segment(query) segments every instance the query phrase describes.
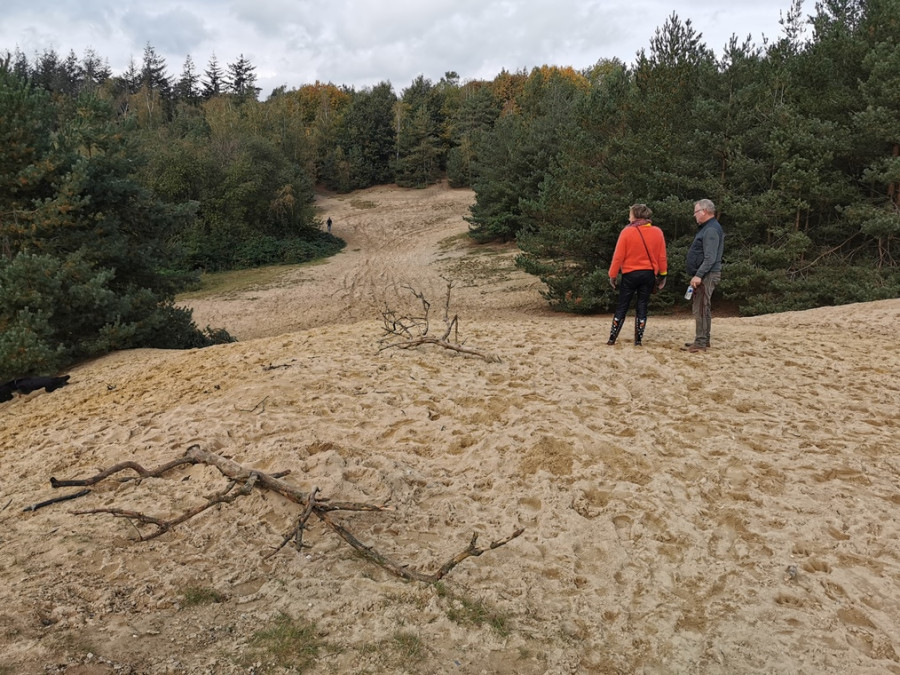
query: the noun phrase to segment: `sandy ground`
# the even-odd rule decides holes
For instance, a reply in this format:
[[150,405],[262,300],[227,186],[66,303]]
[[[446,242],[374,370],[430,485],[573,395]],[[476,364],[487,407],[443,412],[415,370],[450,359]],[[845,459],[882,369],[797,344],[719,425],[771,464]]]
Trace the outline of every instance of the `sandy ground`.
[[499,318],[520,319],[525,315],[552,316],[539,292],[540,281],[515,269],[513,259],[518,251],[513,245],[477,247],[467,238],[468,225],[463,219],[475,197],[470,190],[451,190],[439,185],[427,190],[403,190],[386,186],[342,196],[320,196],[318,200],[323,222],[329,215],[333,221],[333,233],[348,242],[345,250],[325,264],[286,271],[277,283],[219,297],[189,300],[198,326],[223,326],[242,340],[341,324],[352,324],[380,319],[386,306],[394,310],[416,302],[410,289],[423,294],[434,305],[433,315],[441,321],[448,280],[452,283],[450,309],[461,314],[462,323],[475,318]]
[[[463,237],[470,192],[437,187],[423,191],[378,188],[347,196],[321,196],[319,206],[349,247],[327,264],[291,270],[269,287],[189,302],[200,325],[224,326],[242,341],[198,351],[121,352],[72,369],[70,386],[0,404],[0,673],[298,673],[301,655],[284,656],[268,637],[274,627],[310,625],[317,650],[305,673],[854,673],[900,673],[900,393],[899,300],[760,317],[714,319],[714,351],[688,355],[677,348],[693,335],[690,318],[651,316],[643,348],[605,345],[609,317],[569,317],[546,311],[537,282],[513,269],[511,248],[473,249]],[[524,533],[504,546],[464,560],[437,585],[403,581],[362,558],[323,524],[311,519],[302,552],[288,546],[266,559],[297,520],[301,508],[278,495],[257,491],[209,510],[149,542],[134,541],[153,528],[107,514],[75,515],[76,510],[118,508],[170,520],[224,489],[227,480],[210,466],[178,467],[162,478],[122,481],[127,472],[102,480],[85,496],[29,512],[26,507],[81,488],[51,489],[49,478],[86,477],[126,459],[154,469],[196,446],[265,472],[292,471],[284,480],[334,500],[389,504],[393,512],[335,514],[360,540],[413,569],[432,573],[477,535],[481,547],[523,528]],[[383,307],[402,308],[412,286],[432,301],[433,328],[440,328],[446,277],[454,281],[450,302],[466,346],[500,358],[495,362],[430,345],[379,351]]]

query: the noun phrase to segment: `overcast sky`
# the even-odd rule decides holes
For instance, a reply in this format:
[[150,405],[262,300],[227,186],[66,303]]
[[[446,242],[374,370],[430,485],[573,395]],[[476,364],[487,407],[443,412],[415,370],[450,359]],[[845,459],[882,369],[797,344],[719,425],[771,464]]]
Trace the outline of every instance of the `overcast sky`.
[[[170,76],[179,76],[188,54],[201,74],[214,53],[222,69],[243,55],[254,65],[263,100],[280,84],[292,89],[318,81],[363,88],[389,80],[398,94],[421,74],[436,84],[447,71],[455,71],[462,80],[493,79],[501,70],[516,71],[543,65],[571,66],[581,70],[604,58],[616,57],[630,64],[640,49],[647,49],[654,33],[674,11],[682,21],[689,20],[717,56],[733,33],[761,45],[764,36],[773,41],[781,36],[780,15],[789,11],[791,0],[757,0],[731,3],[718,0],[419,0],[147,0],[4,0],[0,20],[0,54],[20,49],[32,62],[36,53],[53,47],[64,58],[72,49],[80,59],[88,47],[108,62],[114,74],[123,74],[132,58],[139,67],[148,41],[165,60]],[[812,0],[803,5],[806,13],[812,12]]]

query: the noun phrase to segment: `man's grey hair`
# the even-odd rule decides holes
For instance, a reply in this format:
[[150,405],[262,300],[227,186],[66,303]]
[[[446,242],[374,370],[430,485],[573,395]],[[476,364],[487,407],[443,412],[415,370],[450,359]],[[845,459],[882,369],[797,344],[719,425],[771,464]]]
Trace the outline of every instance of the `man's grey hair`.
[[707,199],[701,199],[695,203],[695,209],[701,209],[704,211],[715,214],[716,208],[714,204],[711,200]]

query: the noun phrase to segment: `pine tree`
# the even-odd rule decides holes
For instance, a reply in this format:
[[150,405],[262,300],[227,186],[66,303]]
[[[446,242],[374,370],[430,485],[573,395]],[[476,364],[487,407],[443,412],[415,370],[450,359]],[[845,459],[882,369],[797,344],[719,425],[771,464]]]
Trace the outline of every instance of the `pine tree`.
[[541,183],[558,159],[566,138],[574,131],[574,115],[578,102],[588,85],[587,80],[570,69],[534,69],[527,79],[510,112],[500,117],[490,132],[480,135],[475,148],[476,159],[473,183],[476,193],[476,202],[472,209],[470,235],[478,241],[496,240],[513,241],[521,231],[535,227],[534,219],[522,205],[538,198]]
[[[22,80],[28,80],[31,76],[31,69],[27,57],[17,47],[12,57],[12,73]],[[10,59],[9,54],[7,54],[7,59]]]
[[135,139],[109,120],[114,116],[107,104],[85,93],[73,108],[64,100],[55,105],[45,92],[27,85],[2,65],[0,69],[0,138],[6,151],[0,160],[0,323],[0,373],[5,377],[52,371],[85,356],[93,356],[112,349],[142,346],[200,346],[208,339],[193,326],[189,312],[173,307],[172,299],[182,280],[161,270],[177,268],[177,259],[169,245],[171,235],[191,221],[192,205],[165,205],[136,181],[132,175],[141,158],[128,139]]
[[140,74],[140,86],[144,87],[148,92],[157,92],[164,101],[171,97],[172,84],[168,74],[165,59],[156,52],[149,42],[145,46],[143,56],[142,66]]
[[225,80],[228,92],[243,100],[251,99],[256,100],[261,89],[254,84],[256,83],[255,66],[241,54],[236,62],[228,64],[227,74]]
[[215,54],[213,53],[204,72],[205,78],[202,82],[202,90],[201,95],[204,100],[208,100],[223,93],[225,84],[222,71]]
[[0,253],[8,258],[26,246],[31,229],[30,219],[35,204],[52,196],[52,168],[57,162],[53,143],[55,131],[48,93],[43,89],[34,86],[11,71],[7,63],[0,62],[0,147],[4,148],[0,156]]
[[395,108],[396,136],[396,148],[393,166],[395,179],[398,185],[409,187],[424,187],[434,182],[440,175],[444,160],[442,151],[441,136],[443,118],[440,108],[440,99],[434,95],[432,82],[420,75],[402,93],[399,103]]
[[347,184],[344,189],[359,189],[388,182],[392,179],[391,160],[395,144],[393,121],[393,107],[397,100],[389,82],[383,82],[370,89],[354,93],[350,104],[342,116],[336,135],[336,140],[348,164]]
[[83,90],[89,91],[93,91],[100,87],[112,77],[112,72],[107,62],[101,59],[93,49],[87,49],[84,54],[81,63],[81,67],[83,74]]
[[517,206],[527,216],[529,227],[518,233],[516,240],[523,252],[517,261],[518,266],[541,279],[548,286],[545,294],[552,306],[570,311],[587,312],[608,309],[614,298],[608,291],[607,269],[623,219],[623,210],[635,201],[631,193],[633,155],[618,148],[631,145],[631,134],[626,125],[637,91],[632,75],[621,62],[602,65],[603,76],[594,71],[595,84],[573,106],[571,131],[561,138],[557,160],[543,172],[542,179],[529,197]]
[[195,65],[189,53],[185,59],[180,79],[175,86],[175,96],[178,100],[192,105],[198,103],[200,99],[200,93],[199,89],[200,77],[196,72]]
[[168,74],[165,59],[156,52],[149,42],[145,46],[140,77],[140,85],[138,95],[140,106],[137,110],[142,125],[154,127],[161,124],[170,117],[172,106],[172,83]]
[[65,60],[61,63],[60,70],[60,79],[64,83],[62,93],[75,97],[84,88],[84,72],[78,58],[73,50],[70,50]]
[[478,160],[476,151],[481,135],[490,131],[501,113],[501,105],[487,82],[469,82],[461,88],[461,99],[452,119],[452,146],[448,152],[447,165],[448,180],[453,187],[470,186],[474,179],[474,168]]
[[860,227],[861,232],[875,240],[877,247],[877,266],[881,268],[898,265],[897,244],[900,239],[900,3],[895,0],[883,0],[866,3],[866,11],[861,21],[862,32],[868,39],[870,48],[862,64],[865,75],[861,79],[859,88],[866,107],[854,116],[854,126],[861,148],[865,150],[860,182],[863,187],[859,205],[847,211],[847,216]]
[[131,58],[125,71],[120,78],[123,91],[126,95],[136,94],[140,89],[142,78],[142,74],[133,58]]
[[68,73],[66,64],[55,50],[51,48],[43,51],[37,56],[32,73],[32,82],[48,91],[56,93],[70,94],[74,91],[76,84],[73,80],[75,73]]

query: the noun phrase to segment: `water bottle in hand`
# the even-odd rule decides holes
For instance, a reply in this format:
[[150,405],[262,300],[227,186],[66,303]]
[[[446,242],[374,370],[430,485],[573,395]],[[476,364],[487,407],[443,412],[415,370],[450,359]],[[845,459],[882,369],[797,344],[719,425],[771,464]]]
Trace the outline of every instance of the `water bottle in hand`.
[[694,290],[693,286],[689,285],[685,293],[684,298],[687,300],[691,300],[693,295]]

